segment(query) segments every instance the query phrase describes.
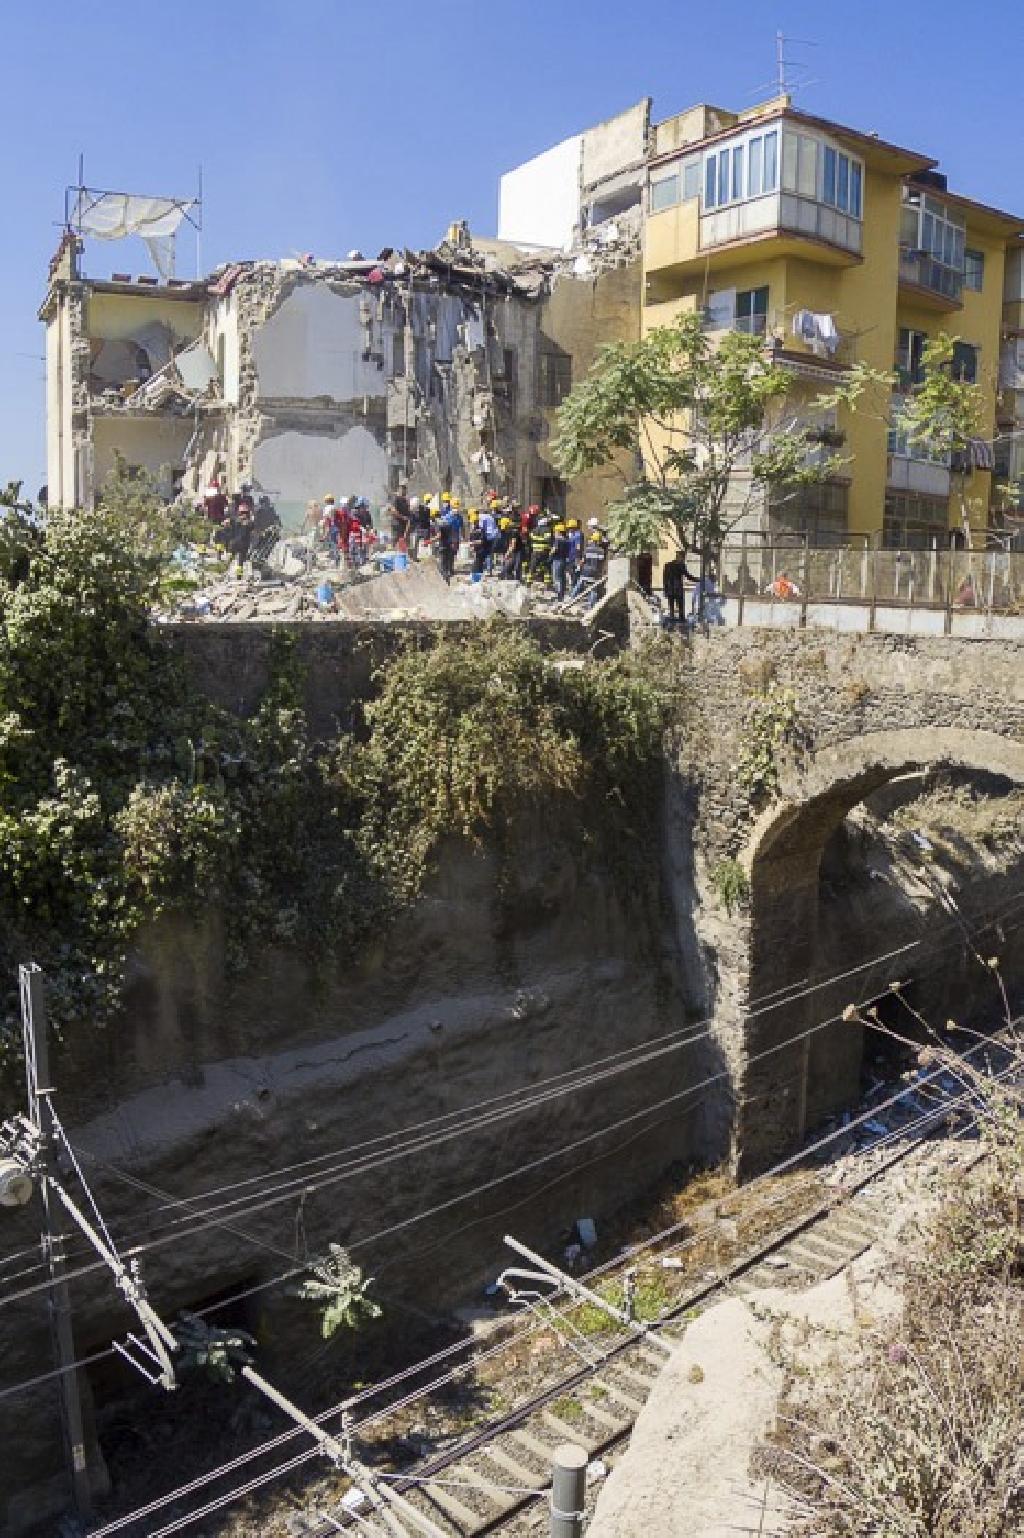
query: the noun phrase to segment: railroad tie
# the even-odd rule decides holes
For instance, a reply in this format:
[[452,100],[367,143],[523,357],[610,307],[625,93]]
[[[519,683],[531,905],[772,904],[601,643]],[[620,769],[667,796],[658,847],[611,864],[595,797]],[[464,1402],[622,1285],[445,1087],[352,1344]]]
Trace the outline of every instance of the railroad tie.
[[511,1475],[518,1484],[532,1487],[539,1484],[538,1476],[530,1471],[520,1460],[516,1460],[497,1444],[490,1444],[480,1449],[481,1455],[490,1460],[507,1475]]
[[[439,1484],[425,1483],[422,1488],[423,1496],[439,1508],[461,1534],[472,1534],[481,1524],[481,1515],[463,1502],[447,1488]],[[453,1471],[458,1480],[463,1472],[459,1465],[453,1465]]]
[[553,1444],[546,1444],[524,1428],[518,1427],[511,1432],[511,1436],[541,1461],[546,1471],[550,1470],[554,1449]]
[[634,1416],[639,1414],[643,1407],[642,1402],[638,1400],[607,1378],[603,1378],[594,1381],[606,1390],[609,1396],[624,1406]]

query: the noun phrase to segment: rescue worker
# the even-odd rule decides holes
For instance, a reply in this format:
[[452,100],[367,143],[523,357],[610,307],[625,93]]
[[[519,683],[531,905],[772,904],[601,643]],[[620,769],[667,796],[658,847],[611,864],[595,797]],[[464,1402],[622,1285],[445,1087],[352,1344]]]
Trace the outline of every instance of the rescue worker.
[[570,597],[575,598],[588,591],[587,606],[592,607],[602,595],[605,582],[609,540],[598,519],[592,516],[588,521],[581,571]]
[[578,519],[569,519],[567,523],[570,548],[567,571],[567,581],[570,592],[575,588],[583,558],[583,549],[584,543],[582,530]]
[[446,504],[442,498],[443,510],[438,520],[438,557],[441,574],[445,581],[449,583],[454,573],[455,563],[460,541],[461,529],[461,519],[458,509],[453,506],[450,497]]
[[507,514],[500,522],[500,530],[503,542],[502,577],[506,579],[518,582],[522,581],[525,549],[525,538],[517,521]]
[[489,549],[489,544],[483,527],[479,509],[471,508],[468,513],[469,532],[468,539],[472,561],[472,571],[474,578],[478,580],[482,577]]
[[528,582],[532,585],[540,578],[541,582],[549,584],[551,579],[550,564],[553,539],[553,520],[546,514],[538,511],[539,515],[532,524],[528,537],[529,555]]
[[553,529],[550,567],[552,584],[559,602],[565,601],[567,574],[570,551],[569,532],[564,522],[556,522]]
[[493,505],[489,505],[480,515],[480,526],[483,532],[486,547],[485,558],[485,568],[489,576],[493,572],[494,556],[498,540],[499,531],[498,524],[494,509],[497,505],[496,500]]

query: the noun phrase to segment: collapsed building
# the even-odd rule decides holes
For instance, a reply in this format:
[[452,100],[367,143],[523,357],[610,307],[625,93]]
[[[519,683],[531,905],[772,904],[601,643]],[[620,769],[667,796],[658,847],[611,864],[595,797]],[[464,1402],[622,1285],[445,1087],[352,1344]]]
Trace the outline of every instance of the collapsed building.
[[532,251],[498,240],[474,243],[465,225],[456,224],[433,252],[382,251],[376,259],[251,261],[228,264],[202,280],[84,276],[81,238],[68,229],[51,265],[48,293],[40,313],[47,330],[49,503],[92,507],[118,457],[153,477],[163,497],[197,498],[216,475],[230,492],[247,483],[273,502],[285,528],[297,528],[311,499],[357,491],[379,505],[403,482],[414,492],[446,490],[474,502],[487,489],[582,515],[613,493],[619,477],[605,470],[565,486],[552,459],[554,412],[605,342],[638,334],[640,269],[636,239],[604,237],[594,252]]

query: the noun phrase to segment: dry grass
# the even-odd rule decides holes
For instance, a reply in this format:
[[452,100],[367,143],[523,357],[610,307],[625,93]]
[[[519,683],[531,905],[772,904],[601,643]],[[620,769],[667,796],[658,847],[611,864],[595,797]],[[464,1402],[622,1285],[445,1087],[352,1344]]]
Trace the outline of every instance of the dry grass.
[[791,1384],[763,1462],[794,1498],[798,1516],[791,1530],[794,1538],[1017,1538],[1024,1533],[1024,1288],[1014,1198],[1024,1171],[1024,1138],[1014,1096],[992,1089],[985,1091],[988,1156],[966,1180],[952,1176],[935,1217],[905,1266],[903,1310],[896,1322],[867,1328],[836,1370],[808,1379],[797,1357],[790,1360]]

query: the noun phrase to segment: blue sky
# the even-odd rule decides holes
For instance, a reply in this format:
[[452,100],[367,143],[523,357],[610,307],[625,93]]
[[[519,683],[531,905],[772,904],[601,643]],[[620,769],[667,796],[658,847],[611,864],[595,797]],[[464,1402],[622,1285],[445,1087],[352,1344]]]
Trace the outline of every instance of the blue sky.
[[[12,0],[5,10],[2,181],[9,211],[0,285],[0,482],[21,477],[33,495],[45,478],[42,328],[36,320],[68,184],[82,152],[89,184],[148,193],[189,194],[203,164],[205,203],[202,257],[205,270],[228,258],[433,244],[453,218],[465,217],[479,233],[494,233],[499,174],[558,140],[650,94],[658,118],[700,100],[741,108],[770,93],[776,28],[811,42],[788,48],[816,81],[798,94],[800,105],[939,157],[956,190],[1024,213],[1020,71],[1024,39],[1024,9],[1017,0],[931,0],[930,4],[732,0],[647,0],[640,6],[601,0],[359,0],[205,0],[154,6]],[[92,275],[149,270],[140,249],[90,243],[86,268]],[[195,249],[187,235],[180,242],[179,272],[192,275]]]

